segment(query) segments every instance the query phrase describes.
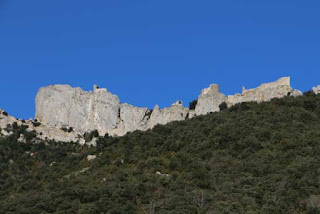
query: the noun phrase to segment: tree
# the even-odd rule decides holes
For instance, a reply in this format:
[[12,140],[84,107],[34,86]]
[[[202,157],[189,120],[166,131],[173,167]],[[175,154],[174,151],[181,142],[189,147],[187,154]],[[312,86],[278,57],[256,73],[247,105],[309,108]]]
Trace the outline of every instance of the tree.
[[228,107],[226,102],[222,102],[219,106],[221,112],[222,111],[228,108]]
[[193,100],[193,101],[189,103],[189,109],[191,110],[195,110],[198,100]]

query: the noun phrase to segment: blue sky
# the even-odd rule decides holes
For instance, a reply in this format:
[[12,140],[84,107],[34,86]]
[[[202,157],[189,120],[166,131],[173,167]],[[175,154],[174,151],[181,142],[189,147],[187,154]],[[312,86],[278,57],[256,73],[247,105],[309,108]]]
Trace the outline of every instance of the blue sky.
[[320,83],[320,1],[272,0],[218,1],[160,0],[118,0],[114,1],[106,0],[85,1],[81,0],[56,0],[52,1],[36,0],[0,0],[0,107],[17,117],[27,119],[34,116],[34,99],[39,87],[55,84],[68,84],[81,87],[86,90],[91,90],[94,83],[118,95],[121,101],[151,108],[156,104],[164,108],[180,98],[186,104],[199,96],[200,91],[211,83],[218,83],[225,94],[240,92],[243,84],[247,88],[259,86],[262,82],[272,81],[283,76],[292,76],[292,86],[304,91]]

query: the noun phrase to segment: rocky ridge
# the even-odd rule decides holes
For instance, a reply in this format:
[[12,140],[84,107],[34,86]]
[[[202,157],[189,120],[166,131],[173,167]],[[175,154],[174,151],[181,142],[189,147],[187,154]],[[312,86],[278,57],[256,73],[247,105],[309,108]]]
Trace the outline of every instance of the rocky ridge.
[[[53,85],[46,87],[40,88],[36,97],[36,112],[35,119],[38,124],[35,126],[35,121],[31,120],[27,121],[19,120],[9,115],[4,115],[2,109],[0,112],[0,126],[2,135],[10,135],[5,130],[5,126],[17,122],[18,125],[26,124],[29,131],[35,131],[38,135],[40,139],[52,139],[58,141],[71,141],[85,144],[84,134],[96,130],[102,136],[106,134],[113,136],[122,136],[131,131],[152,129],[156,124],[166,124],[173,121],[179,121],[199,115],[204,115],[208,113],[220,111],[220,105],[225,102],[229,107],[238,103],[247,102],[264,102],[269,101],[273,98],[280,98],[286,96],[298,96],[303,95],[301,91],[293,89],[290,85],[290,77],[283,77],[276,81],[269,83],[265,83],[258,87],[253,89],[242,89],[242,93],[227,96],[219,91],[219,85],[215,84],[211,84],[209,88],[203,89],[198,98],[194,109],[185,108],[180,100],[176,102],[167,108],[161,109],[156,105],[152,110],[142,107],[138,107],[125,103],[121,103],[118,97],[107,90],[94,85],[93,91],[86,92],[79,88],[73,88],[68,85]],[[320,93],[320,86],[313,88],[314,93]],[[87,142],[87,144],[95,145],[94,137],[91,142]]]
[[317,86],[312,88],[313,92],[316,94],[320,94],[320,85]]

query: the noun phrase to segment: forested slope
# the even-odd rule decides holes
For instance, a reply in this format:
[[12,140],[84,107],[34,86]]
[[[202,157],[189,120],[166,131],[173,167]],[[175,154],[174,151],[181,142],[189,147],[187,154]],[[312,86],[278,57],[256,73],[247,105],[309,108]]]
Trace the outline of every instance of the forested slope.
[[[48,142],[36,142],[34,134],[25,132],[25,127],[7,127],[14,130],[15,134],[0,140],[0,213],[164,213],[302,213],[319,213],[320,201],[320,96],[308,93],[298,98],[288,97],[265,103],[242,103],[222,111],[180,122],[175,122],[162,126],[158,125],[152,130],[144,132],[136,131],[119,138],[101,137],[97,147],[86,147],[70,143]],[[28,143],[17,142],[20,133],[25,133]],[[87,155],[96,155],[96,159],[88,162]]]

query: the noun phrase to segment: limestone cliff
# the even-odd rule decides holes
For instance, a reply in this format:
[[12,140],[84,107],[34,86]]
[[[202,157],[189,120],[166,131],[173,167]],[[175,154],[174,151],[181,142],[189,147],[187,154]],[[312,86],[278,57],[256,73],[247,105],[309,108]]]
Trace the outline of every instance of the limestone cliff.
[[182,120],[196,116],[219,111],[219,105],[224,102],[231,106],[237,103],[254,101],[259,102],[269,101],[273,98],[280,98],[289,95],[294,96],[298,96],[302,94],[300,91],[292,89],[290,85],[290,77],[284,77],[274,82],[263,84],[257,88],[247,90],[243,87],[242,94],[231,95],[227,96],[219,92],[219,85],[213,84],[208,88],[202,90],[194,110],[183,107],[182,102],[178,101],[168,108],[161,109],[156,105],[153,110],[141,107],[136,107],[126,103],[121,104],[119,98],[105,89],[100,89],[95,85],[93,91],[86,92],[79,88],[73,88],[67,85],[54,85],[40,89],[36,97],[36,119],[41,122],[44,126],[51,129],[65,127],[71,127],[77,132],[81,134],[90,131],[97,130],[101,136],[105,134],[121,136],[129,132],[136,130],[145,130],[153,128],[156,124],[165,124],[174,121]]
[[36,119],[42,123],[49,127],[71,127],[81,133],[97,130],[101,136],[105,134],[121,136],[129,132],[136,130],[145,130],[153,127],[158,124],[165,124],[177,120],[183,120],[187,117],[189,109],[183,107],[181,102],[174,103],[170,108],[160,109],[156,106],[152,111],[147,108],[137,107],[125,103],[121,104],[117,96],[112,94],[105,89],[98,89],[95,85],[93,91],[86,92],[78,88],[73,88],[67,85],[52,85],[52,86],[41,88],[36,97]]
[[36,97],[36,119],[49,126],[68,127],[73,127],[82,132],[88,131],[96,129],[103,133],[104,133],[115,128],[119,122],[118,114],[120,107],[120,102],[117,96],[112,94],[105,89],[101,89],[95,88],[93,92],[86,92],[79,88],[73,88],[67,85],[53,85],[51,86],[40,89]]

